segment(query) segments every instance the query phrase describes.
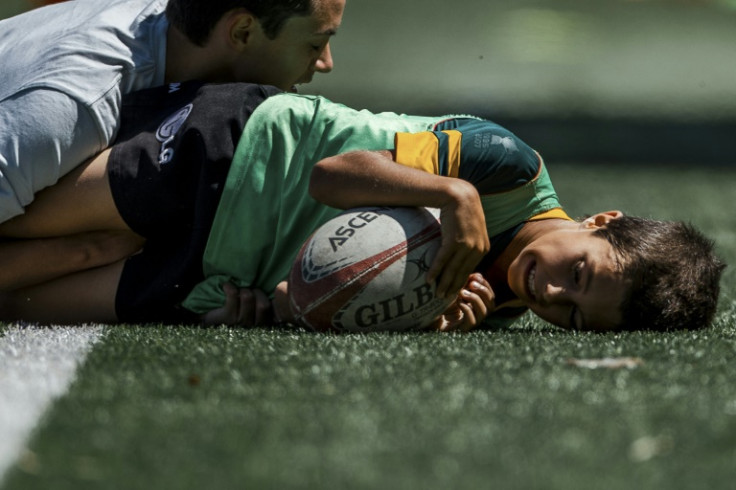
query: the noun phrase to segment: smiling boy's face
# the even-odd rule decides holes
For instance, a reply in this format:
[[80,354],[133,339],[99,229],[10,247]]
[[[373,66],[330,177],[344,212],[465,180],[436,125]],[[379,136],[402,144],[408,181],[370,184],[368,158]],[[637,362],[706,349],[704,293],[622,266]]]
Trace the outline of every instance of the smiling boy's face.
[[510,265],[508,272],[508,283],[514,293],[536,314],[548,322],[569,329],[605,331],[615,329],[622,321],[620,308],[627,293],[627,285],[622,276],[616,254],[608,241],[594,234],[595,230],[620,214],[615,212],[597,214],[581,223],[572,223],[559,229],[549,231],[528,244]]

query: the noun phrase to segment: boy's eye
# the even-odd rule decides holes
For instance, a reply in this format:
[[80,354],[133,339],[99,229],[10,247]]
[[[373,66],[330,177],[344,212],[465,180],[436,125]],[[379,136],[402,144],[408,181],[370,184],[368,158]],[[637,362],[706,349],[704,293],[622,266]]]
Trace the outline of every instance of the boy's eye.
[[580,260],[575,263],[573,267],[573,274],[574,284],[579,284],[582,275],[582,271],[583,267],[584,264],[582,260]]
[[[572,269],[573,281],[576,286],[580,284],[582,277],[585,261],[582,259],[575,262]],[[577,306],[573,304],[570,309],[570,313],[569,322],[570,328],[575,329],[581,328],[577,321],[579,310]]]

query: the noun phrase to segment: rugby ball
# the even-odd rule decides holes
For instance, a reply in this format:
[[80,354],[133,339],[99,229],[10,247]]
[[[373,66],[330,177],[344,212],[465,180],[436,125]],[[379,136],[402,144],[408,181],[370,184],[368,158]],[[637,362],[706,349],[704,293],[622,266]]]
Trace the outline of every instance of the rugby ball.
[[441,230],[437,210],[425,208],[399,207],[365,207],[348,210],[322,225],[301,247],[290,272],[288,293],[291,310],[299,325],[319,331],[359,332],[416,330],[428,327],[446,310],[452,300],[436,297],[434,286],[426,281],[426,274],[441,244]]

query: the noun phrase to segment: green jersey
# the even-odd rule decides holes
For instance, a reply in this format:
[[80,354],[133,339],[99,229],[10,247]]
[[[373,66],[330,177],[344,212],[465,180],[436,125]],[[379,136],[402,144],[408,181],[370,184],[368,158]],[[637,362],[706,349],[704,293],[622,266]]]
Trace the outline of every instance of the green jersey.
[[270,97],[257,107],[246,124],[232,163],[203,258],[203,267],[206,279],[194,288],[183,304],[185,308],[201,313],[221,307],[224,303],[223,283],[229,281],[240,287],[258,288],[271,294],[278,283],[287,277],[293,260],[302,244],[317,227],[336,215],[340,210],[323,205],[310,197],[308,191],[311,168],[321,159],[349,151],[392,149],[396,132],[414,133],[431,129],[441,118],[405,116],[392,113],[373,114],[367,111],[357,111],[320,97],[282,94]]
[[311,169],[321,159],[354,150],[395,150],[397,163],[439,175],[461,178],[474,184],[481,195],[493,255],[499,254],[523,222],[533,219],[565,217],[541,159],[535,151],[507,130],[492,122],[465,116],[420,117],[354,110],[319,97],[282,94],[268,98],[256,108],[246,125],[235,154],[209,238],[203,261],[206,280],[195,287],[182,305],[200,314],[224,305],[223,283],[229,281],[240,287],[258,288],[271,294],[279,282],[286,279],[299,249],[312,232],[341,211],[315,201],[308,192]]

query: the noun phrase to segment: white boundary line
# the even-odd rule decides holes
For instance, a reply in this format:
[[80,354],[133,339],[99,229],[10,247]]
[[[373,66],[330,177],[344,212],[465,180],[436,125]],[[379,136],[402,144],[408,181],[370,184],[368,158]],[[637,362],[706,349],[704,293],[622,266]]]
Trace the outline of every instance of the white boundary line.
[[54,400],[65,393],[75,377],[77,367],[81,365],[94,344],[103,337],[104,329],[100,326],[54,327],[46,328],[40,327],[10,326],[0,338],[0,484],[8,469],[22,453],[32,431]]

